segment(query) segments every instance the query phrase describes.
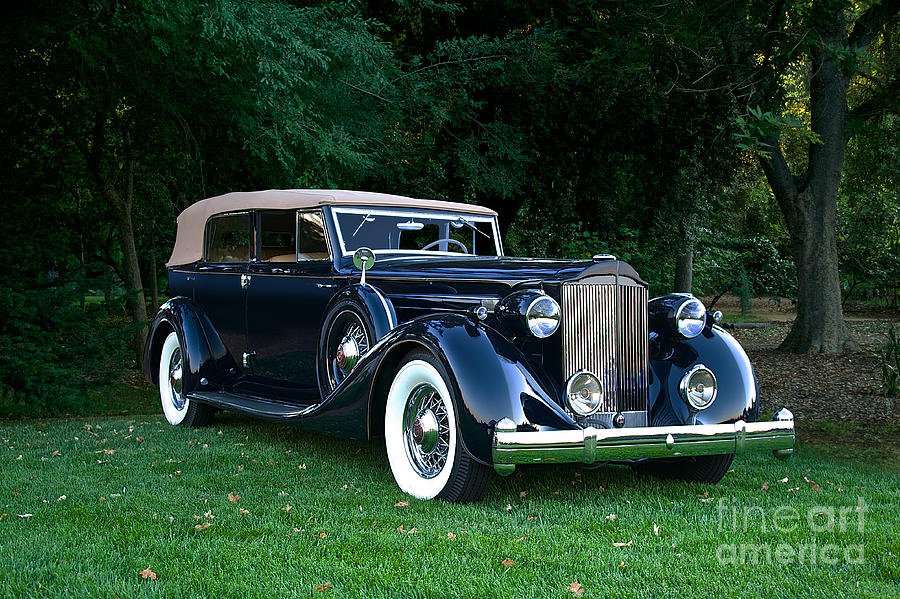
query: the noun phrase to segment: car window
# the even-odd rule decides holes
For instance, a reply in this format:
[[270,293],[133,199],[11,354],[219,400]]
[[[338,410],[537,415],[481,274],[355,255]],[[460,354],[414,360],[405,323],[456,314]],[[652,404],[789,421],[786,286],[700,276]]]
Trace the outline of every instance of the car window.
[[299,259],[304,260],[329,259],[327,243],[323,220],[321,211],[318,210],[314,211],[299,211],[297,224],[300,238],[299,241]]
[[494,218],[490,217],[436,211],[370,208],[341,208],[333,208],[342,252],[348,254],[361,247],[368,247],[378,252],[391,253],[431,252],[486,256],[499,256],[499,245],[496,239]]
[[250,247],[250,213],[237,213],[212,217],[207,221],[205,238],[206,242],[206,260],[210,262],[244,262],[249,261]]
[[296,262],[296,226],[294,216],[294,211],[262,211],[259,213],[260,221],[259,237],[260,243],[259,260],[265,262]]

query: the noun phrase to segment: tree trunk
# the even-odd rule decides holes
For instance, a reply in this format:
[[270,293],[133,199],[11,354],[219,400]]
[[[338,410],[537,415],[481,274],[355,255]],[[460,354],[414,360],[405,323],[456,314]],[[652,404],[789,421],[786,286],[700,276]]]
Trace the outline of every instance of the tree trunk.
[[795,267],[797,271],[797,315],[791,330],[781,345],[781,349],[801,353],[837,353],[855,348],[843,318],[836,241],[833,220],[836,197],[813,197],[811,190],[800,193],[798,208],[802,221],[792,236]]
[[117,191],[109,178],[103,176],[100,181],[102,193],[112,212],[124,260],[123,280],[126,286],[126,304],[136,328],[132,342],[138,368],[142,366],[143,352],[148,332],[147,321],[147,309],[139,263],[136,248],[131,211],[133,196],[133,163],[128,161],[127,188],[124,196]]
[[811,130],[819,136],[820,143],[810,143],[808,171],[803,177],[793,177],[779,148],[760,160],[785,219],[792,243],[797,277],[797,315],[791,330],[779,348],[799,353],[838,353],[856,348],[843,319],[835,226],[839,185],[847,140],[846,131],[848,78],[828,50],[841,34],[837,31],[832,38],[823,40],[820,49],[813,53],[810,95]]
[[692,285],[693,253],[693,248],[692,244],[687,244],[684,251],[676,257],[675,271],[674,290],[677,293],[691,293]]
[[155,310],[159,307],[159,295],[158,278],[156,256],[157,255],[155,242],[153,242],[151,254],[150,269],[151,299],[152,305],[152,309]]

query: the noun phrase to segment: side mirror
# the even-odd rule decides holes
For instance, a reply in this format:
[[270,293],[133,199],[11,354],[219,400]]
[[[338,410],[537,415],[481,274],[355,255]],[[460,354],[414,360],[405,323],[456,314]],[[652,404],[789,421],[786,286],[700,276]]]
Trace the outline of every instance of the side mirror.
[[361,247],[354,252],[353,259],[354,266],[362,271],[361,279],[360,283],[364,285],[366,282],[366,271],[374,265],[375,261],[375,253],[369,248],[365,247]]

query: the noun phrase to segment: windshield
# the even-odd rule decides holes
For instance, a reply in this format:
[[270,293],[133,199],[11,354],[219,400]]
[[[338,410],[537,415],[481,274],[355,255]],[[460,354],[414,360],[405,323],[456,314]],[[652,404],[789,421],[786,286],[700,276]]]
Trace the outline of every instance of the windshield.
[[501,256],[495,218],[488,216],[421,210],[363,208],[332,208],[342,253],[348,256],[361,247],[367,247],[379,253],[428,253],[483,256]]

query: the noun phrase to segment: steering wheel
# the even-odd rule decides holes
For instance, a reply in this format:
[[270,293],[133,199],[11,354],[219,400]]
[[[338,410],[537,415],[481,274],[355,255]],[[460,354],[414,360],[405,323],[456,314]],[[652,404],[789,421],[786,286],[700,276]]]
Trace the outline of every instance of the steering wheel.
[[461,242],[457,240],[450,238],[442,239],[431,242],[420,248],[420,250],[424,251],[429,249],[441,243],[449,242],[458,246],[462,249],[463,253],[468,254],[469,252],[467,246]]

